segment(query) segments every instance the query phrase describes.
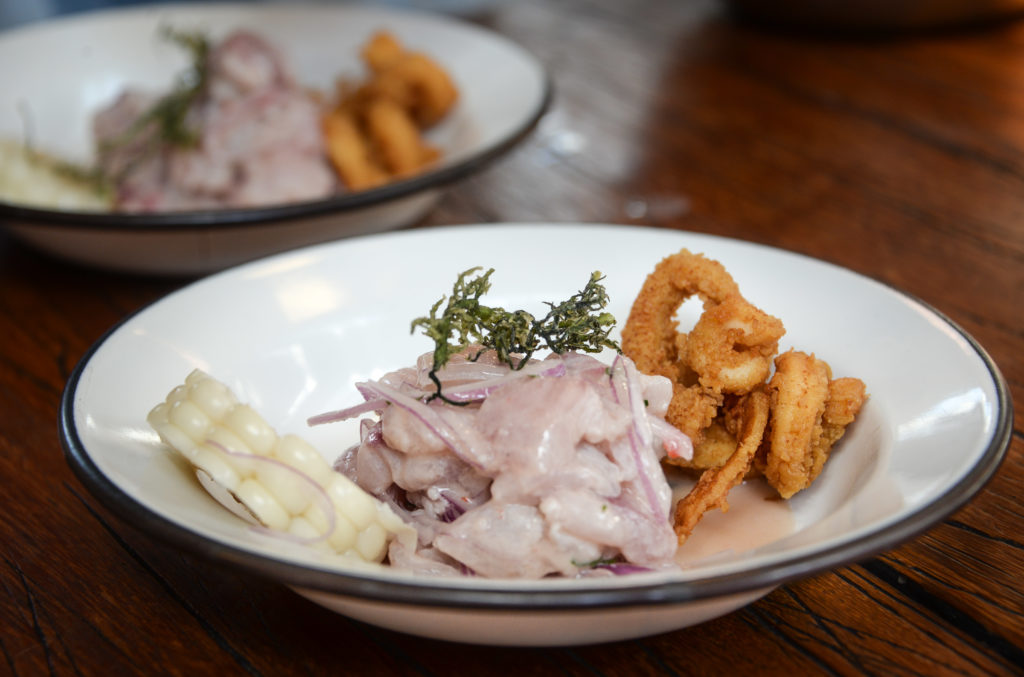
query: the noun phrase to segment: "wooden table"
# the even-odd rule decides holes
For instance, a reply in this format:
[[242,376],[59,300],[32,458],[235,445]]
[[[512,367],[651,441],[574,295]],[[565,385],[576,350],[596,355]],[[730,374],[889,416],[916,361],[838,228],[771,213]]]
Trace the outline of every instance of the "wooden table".
[[[509,156],[451,190],[422,225],[533,220],[617,222],[712,233],[789,249],[842,265],[922,298],[959,323],[991,353],[1009,383],[1020,422],[1024,383],[1024,23],[885,39],[834,39],[775,33],[733,23],[714,2],[583,0],[532,0],[489,6],[470,18],[523,44],[549,66],[557,88],[552,108],[533,135]],[[451,645],[380,630],[327,612],[274,583],[226,571],[157,543],[111,516],[79,483],[65,463],[56,430],[57,405],[68,373],[94,340],[122,317],[190,281],[133,277],[74,267],[40,254],[0,234],[0,476],[5,517],[0,523],[0,674],[283,674],[586,675],[683,674],[994,674],[1020,671],[1024,662],[1024,438],[1017,426],[1003,467],[974,501],[914,541],[863,562],[783,586],[751,606],[699,626],[645,639],[577,648],[515,649]]]

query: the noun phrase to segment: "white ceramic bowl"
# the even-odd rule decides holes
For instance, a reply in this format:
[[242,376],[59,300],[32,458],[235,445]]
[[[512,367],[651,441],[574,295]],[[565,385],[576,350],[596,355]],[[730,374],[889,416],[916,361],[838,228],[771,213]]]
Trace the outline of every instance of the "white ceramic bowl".
[[[712,236],[634,227],[537,224],[465,226],[384,234],[320,245],[250,263],[194,283],[124,320],[94,345],[74,370],[61,401],[60,434],[72,468],[100,501],[131,525],[194,553],[277,580],[341,614],[402,631],[464,642],[535,645],[609,641],[681,628],[734,610],[786,582],[859,560],[912,538],[967,502],[995,471],[1010,441],[1012,409],[1002,376],[980,345],[936,311],[890,288],[843,269],[791,253]],[[411,363],[434,345],[423,336],[410,334],[409,324],[449,290],[457,273],[476,265],[495,268],[488,304],[544,312],[543,301],[562,301],[583,286],[593,270],[603,271],[613,314],[623,322],[646,275],[662,257],[685,247],[722,261],[751,302],[783,320],[788,330],[779,347],[812,351],[830,363],[835,375],[864,379],[871,397],[813,485],[787,502],[759,500],[757,481],[730,492],[730,512],[708,514],[679,552],[680,570],[600,579],[523,581],[417,577],[389,569],[349,570],[259,534],[206,495],[191,474],[145,424],[146,413],[195,367],[221,380],[264,415],[279,432],[301,433],[332,460],[359,437],[355,422],[306,428],[306,417],[361,401],[352,384]],[[694,320],[697,310],[683,306],[683,323]]]
[[205,273],[282,250],[343,237],[400,228],[421,219],[436,202],[443,187],[480,169],[515,145],[531,130],[549,104],[551,82],[541,64],[517,45],[491,32],[447,17],[378,7],[291,4],[221,4],[152,5],[76,15],[0,33],[0,63],[18,66],[0,69],[0,139],[31,140],[36,148],[82,164],[92,161],[91,115],[129,84],[165,89],[188,62],[181,49],[158,37],[159,26],[202,31],[215,38],[237,28],[250,28],[281,47],[301,84],[329,91],[340,73],[359,78],[364,73],[357,51],[374,31],[387,28],[410,48],[427,52],[450,72],[460,91],[459,103],[445,120],[429,132],[429,139],[443,150],[443,160],[430,172],[371,190],[342,194],[321,201],[262,208],[159,214],[68,212],[0,201],[0,222],[18,237],[53,254],[87,264],[128,272],[183,274]]

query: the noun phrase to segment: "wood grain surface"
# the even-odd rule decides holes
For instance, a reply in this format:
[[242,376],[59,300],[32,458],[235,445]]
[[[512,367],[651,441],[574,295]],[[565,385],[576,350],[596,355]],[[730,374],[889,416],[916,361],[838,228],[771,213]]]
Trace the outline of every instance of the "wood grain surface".
[[546,64],[556,84],[552,108],[525,142],[485,171],[454,186],[421,226],[502,221],[613,222],[712,233],[783,248],[838,264],[922,298],[963,327],[991,354],[1009,384],[1016,416],[1010,449],[999,471],[972,502],[932,529],[893,551],[779,588],[746,608],[695,627],[639,640],[570,648],[516,649],[447,644],[382,630],[327,612],[279,585],[189,557],[132,529],[103,508],[68,470],[57,434],[57,407],[68,374],[93,342],[120,319],[192,280],[110,274],[48,258],[0,232],[0,611],[0,675],[198,674],[303,675],[339,674],[454,675],[842,674],[853,675],[1020,674],[1024,663],[1024,439],[1020,427],[1024,379],[1024,22],[924,33],[872,36],[785,32],[737,23],[713,1],[529,0],[488,4],[464,17],[518,41]]

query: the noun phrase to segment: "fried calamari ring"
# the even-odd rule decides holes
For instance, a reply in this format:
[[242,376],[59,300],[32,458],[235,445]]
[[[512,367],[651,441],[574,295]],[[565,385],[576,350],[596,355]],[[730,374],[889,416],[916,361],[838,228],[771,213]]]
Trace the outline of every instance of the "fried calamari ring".
[[415,124],[403,108],[389,99],[379,99],[370,104],[365,115],[367,134],[377,151],[385,168],[396,177],[404,177],[415,173],[435,160],[439,154],[437,150],[423,141]]
[[829,394],[830,369],[828,364],[806,353],[791,350],[778,356],[775,361],[776,371],[768,385],[771,401],[771,425],[763,471],[767,480],[783,498],[788,498],[809,485],[812,479],[812,470],[818,463],[815,454],[820,452],[816,445],[823,435],[822,420]]
[[338,175],[350,190],[361,190],[375,187],[388,181],[388,172],[376,163],[370,148],[352,115],[339,111],[334,111],[324,116],[322,121],[328,156]]
[[634,361],[639,370],[648,374],[665,376],[673,382],[673,397],[664,418],[698,443],[704,429],[710,424],[722,402],[722,393],[701,387],[680,358],[686,347],[678,332],[674,314],[684,302],[694,296],[699,296],[708,308],[739,292],[737,284],[720,263],[684,249],[663,259],[646,279],[634,303],[622,333],[622,351]]
[[718,507],[724,512],[728,511],[727,493],[743,480],[750,470],[766,429],[770,413],[770,397],[762,390],[754,390],[744,397],[738,406],[738,424],[733,451],[721,466],[705,470],[689,493],[676,504],[674,516],[674,529],[680,544],[686,540],[705,512]]
[[706,306],[716,304],[731,295],[740,293],[738,286],[721,263],[684,249],[662,260],[647,277],[634,303],[622,333],[622,349],[643,373],[664,375],[674,381],[680,381],[684,378],[677,340],[677,324],[673,316],[683,303],[695,295],[700,297]]
[[406,51],[399,41],[390,33],[386,31],[378,31],[372,35],[370,40],[366,43],[361,51],[361,57],[372,72],[379,72],[398,61]]
[[857,378],[846,377],[829,381],[829,393],[822,416],[822,435],[815,441],[811,454],[813,461],[809,476],[808,484],[818,476],[824,465],[834,444],[844,435],[847,428],[853,421],[867,398],[865,384]]
[[706,388],[732,394],[745,394],[762,385],[771,373],[772,357],[778,352],[778,342],[785,332],[782,322],[752,305],[737,293],[729,296],[716,305],[706,309],[687,336],[684,360],[699,376],[700,384]]
[[458,97],[458,91],[449,75],[441,66],[424,54],[416,52],[404,52],[396,58],[384,59],[383,65],[375,72],[375,76],[357,95],[372,99],[389,98],[410,112],[420,127],[430,127],[442,119],[454,105]]

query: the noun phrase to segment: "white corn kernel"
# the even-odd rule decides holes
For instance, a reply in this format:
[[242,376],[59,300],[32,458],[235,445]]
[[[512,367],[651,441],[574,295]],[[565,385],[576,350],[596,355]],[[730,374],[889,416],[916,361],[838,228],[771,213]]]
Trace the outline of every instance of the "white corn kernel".
[[256,469],[256,478],[277,500],[289,513],[297,515],[303,513],[310,504],[319,490],[319,486],[313,486],[312,481],[293,468],[268,457]]
[[186,377],[184,383],[185,386],[190,386],[196,383],[211,378],[205,372],[195,367]]
[[280,438],[274,450],[274,456],[284,463],[294,467],[321,485],[327,484],[335,473],[328,463],[314,447],[298,436],[293,434],[287,434]]
[[241,476],[246,477],[255,474],[257,464],[261,462],[261,457],[254,455],[250,449],[233,432],[217,424],[204,439],[207,443],[225,452],[234,468]]
[[376,501],[353,482],[343,475],[336,473],[329,483],[325,488],[332,502],[350,519],[357,529],[363,530],[376,521],[377,516]]
[[207,444],[200,444],[195,447],[193,452],[187,459],[198,469],[203,471],[214,481],[229,491],[235,492],[242,480],[237,472],[222,452]]
[[212,425],[210,418],[197,406],[189,400],[181,400],[171,404],[168,414],[168,420],[180,429],[194,441],[198,441],[205,438]]
[[[311,524],[316,531],[318,535],[324,535],[330,530],[331,526],[330,513],[325,512],[324,507],[318,502],[313,502],[301,516]],[[329,506],[332,511],[334,506]]]
[[266,421],[254,410],[249,405],[239,404],[231,409],[224,418],[224,425],[244,441],[253,453],[260,455],[266,455],[270,453],[277,440],[276,434]]
[[165,402],[172,403],[188,399],[188,388],[184,385],[178,385],[168,395]]
[[289,514],[261,483],[251,478],[242,481],[234,493],[259,520],[262,524],[272,529],[285,530],[291,520]]
[[171,446],[187,457],[194,453],[195,441],[185,432],[170,422],[168,416],[171,404],[164,402],[153,408],[147,417],[147,421],[165,443]]
[[228,411],[237,404],[237,400],[226,386],[212,378],[204,378],[195,380],[189,384],[188,398],[203,410],[212,420],[219,420],[224,418]]
[[357,541],[358,535],[357,529],[354,526],[340,511],[336,511],[335,515],[334,528],[327,539],[328,543],[338,552],[343,552],[352,548]]
[[378,561],[383,558],[387,547],[387,532],[379,525],[375,523],[360,531],[356,539],[355,548],[361,557],[368,561]]
[[312,540],[321,537],[322,533],[318,532],[309,520],[302,516],[297,516],[292,519],[288,527],[288,533],[299,538]]

